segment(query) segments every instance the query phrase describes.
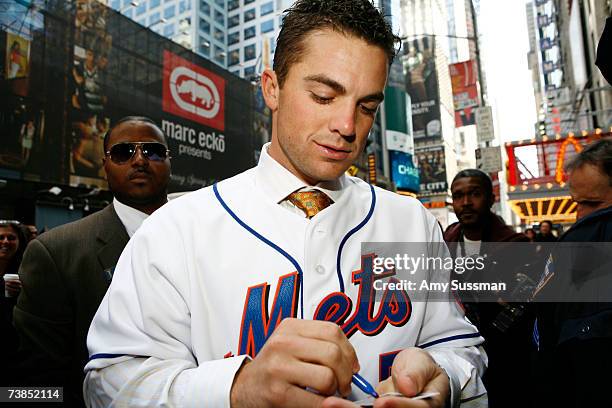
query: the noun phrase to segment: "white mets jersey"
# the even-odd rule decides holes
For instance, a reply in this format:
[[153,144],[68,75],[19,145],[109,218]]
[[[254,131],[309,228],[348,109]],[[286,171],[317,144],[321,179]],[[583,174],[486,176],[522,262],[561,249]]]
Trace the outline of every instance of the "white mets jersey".
[[[90,356],[84,388],[86,402],[94,406],[228,406],[233,377],[246,356],[255,357],[281,320],[288,317],[328,320],[339,324],[356,350],[361,368],[360,374],[374,384],[389,376],[394,356],[405,347],[418,346],[425,348],[449,375],[453,402],[485,393],[479,379],[487,358],[477,346],[484,341],[454,302],[415,302],[408,290],[373,290],[375,280],[383,279],[372,271],[372,255],[362,255],[362,242],[442,242],[442,235],[435,219],[417,200],[372,187],[360,180],[344,176],[338,181],[333,204],[310,220],[278,204],[279,200],[304,184],[268,156],[264,149],[257,167],[215,185],[173,200],[150,216],[127,245],[117,265],[111,285],[93,321],[88,337]],[[351,399],[361,399],[365,394],[354,388]]]

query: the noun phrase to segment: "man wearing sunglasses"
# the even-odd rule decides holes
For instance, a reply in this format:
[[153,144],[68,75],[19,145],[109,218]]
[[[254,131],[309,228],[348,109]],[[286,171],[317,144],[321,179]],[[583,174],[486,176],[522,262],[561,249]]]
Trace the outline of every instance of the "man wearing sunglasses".
[[19,272],[23,287],[14,315],[15,324],[21,338],[21,369],[25,385],[64,386],[64,403],[69,406],[83,406],[82,395],[83,368],[87,360],[86,336],[91,321],[111,281],[118,258],[129,239],[149,215],[167,202],[167,188],[170,176],[170,156],[163,133],[150,118],[130,116],[119,120],[107,133],[104,140],[104,155],[103,163],[109,187],[114,196],[113,203],[102,210],[81,220],[55,228],[33,240],[28,247]]

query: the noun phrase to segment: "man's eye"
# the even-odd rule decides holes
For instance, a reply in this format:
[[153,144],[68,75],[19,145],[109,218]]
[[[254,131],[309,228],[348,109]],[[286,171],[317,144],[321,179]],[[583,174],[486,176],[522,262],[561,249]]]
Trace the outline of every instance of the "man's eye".
[[373,108],[364,105],[360,105],[361,108],[364,113],[371,115],[375,114],[377,111],[377,106]]
[[327,97],[318,95],[314,93],[311,93],[312,98],[318,103],[322,104],[326,104],[330,103],[333,99],[332,97]]

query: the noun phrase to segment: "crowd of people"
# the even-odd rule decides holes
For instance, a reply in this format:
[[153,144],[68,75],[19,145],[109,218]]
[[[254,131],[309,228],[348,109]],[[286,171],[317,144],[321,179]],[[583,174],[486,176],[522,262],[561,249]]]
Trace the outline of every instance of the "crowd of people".
[[[442,231],[436,219],[416,199],[388,192],[345,173],[363,151],[380,103],[398,39],[379,11],[367,0],[314,1],[298,0],[286,14],[277,43],[273,70],[264,70],[261,82],[264,101],[272,113],[272,140],[264,145],[256,168],[167,203],[171,167],[169,147],[157,123],[143,116],[128,116],[108,127],[103,140],[103,169],[114,199],[108,207],[78,221],[55,228],[39,236],[16,221],[0,221],[0,271],[3,275],[2,330],[13,345],[5,349],[2,385],[63,386],[66,406],[310,406],[347,407],[371,395],[373,406],[408,407],[612,406],[602,369],[612,363],[610,347],[612,306],[602,301],[538,304],[536,295],[558,282],[550,258],[541,264],[534,262],[536,243],[556,246],[557,242],[609,242],[612,238],[612,140],[599,140],[586,147],[568,166],[570,193],[577,204],[578,222],[557,238],[551,222],[544,221],[536,228],[518,234],[491,210],[495,199],[490,176],[477,169],[460,170],[451,183],[452,204],[459,221]],[[372,254],[362,254],[363,242],[424,242],[430,257],[486,257],[489,270],[513,283],[512,294],[529,292],[527,298],[499,294],[486,303],[464,292],[448,293],[441,299],[430,288],[421,301],[402,289],[373,290],[375,281],[395,275],[394,268],[377,275],[372,268]],[[452,279],[457,271],[440,269],[422,271],[422,278]],[[589,280],[580,265],[563,265],[574,281]]]

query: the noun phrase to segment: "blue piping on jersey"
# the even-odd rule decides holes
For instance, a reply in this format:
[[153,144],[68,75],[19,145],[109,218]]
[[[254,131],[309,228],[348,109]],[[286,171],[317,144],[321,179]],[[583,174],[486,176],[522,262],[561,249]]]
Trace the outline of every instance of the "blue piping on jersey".
[[470,338],[480,337],[482,335],[478,332],[474,333],[472,333],[452,336],[432,341],[418,346],[420,348],[426,348],[440,343],[447,342],[455,340]]
[[[97,353],[99,354],[95,354],[89,357],[89,361],[96,360],[94,359],[112,358],[116,358],[126,356],[130,356],[132,355],[124,354],[115,354],[101,353]],[[132,357],[136,357],[138,356],[134,356]]]
[[217,183],[213,184],[213,190],[217,199],[225,210],[226,210],[235,221],[253,235],[277,251],[293,264],[297,271],[300,279],[300,296],[301,318],[303,319],[304,308],[303,303],[303,274],[302,269],[297,261],[293,257],[280,247],[260,234],[240,219],[228,206],[221,197],[218,190]]
[[343,294],[345,292],[344,283],[341,271],[341,256],[343,248],[346,243],[350,237],[362,228],[370,219],[374,211],[376,202],[376,196],[374,188],[371,184],[370,186],[371,192],[371,203],[369,211],[365,218],[355,227],[346,234],[343,238],[341,242],[338,250],[337,261],[337,273],[339,281],[340,286],[340,290]]

